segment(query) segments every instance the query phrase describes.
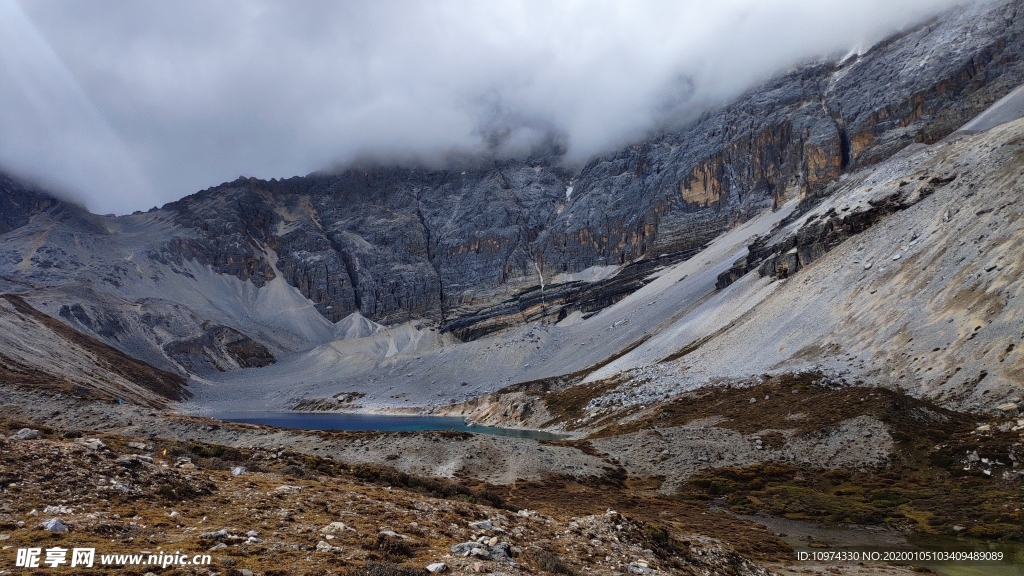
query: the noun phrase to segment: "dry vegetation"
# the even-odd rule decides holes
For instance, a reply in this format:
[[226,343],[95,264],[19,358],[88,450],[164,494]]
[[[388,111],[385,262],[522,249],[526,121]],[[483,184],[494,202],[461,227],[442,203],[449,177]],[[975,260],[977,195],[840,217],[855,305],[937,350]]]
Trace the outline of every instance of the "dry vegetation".
[[[165,442],[38,427],[43,437],[29,440],[0,439],[0,547],[12,560],[15,548],[32,546],[95,547],[98,553],[133,553],[162,550],[212,554],[215,564],[208,568],[171,568],[160,575],[217,573],[280,576],[296,574],[343,574],[373,576],[425,574],[424,566],[441,560],[455,573],[480,572],[580,574],[625,572],[631,569],[685,574],[726,568],[736,574],[763,574],[736,554],[732,546],[704,538],[682,538],[671,526],[674,516],[652,521],[657,503],[633,505],[615,495],[622,485],[596,483],[591,496],[570,507],[559,506],[567,491],[549,492],[543,484],[501,491],[488,486],[470,487],[449,480],[413,477],[384,467],[345,465],[332,460],[293,453],[240,449],[195,442]],[[453,554],[453,545],[484,536],[507,542],[513,563]],[[144,574],[149,568],[107,567],[88,570],[89,574]],[[48,533],[39,524],[57,516],[71,528],[65,533]],[[6,438],[29,423],[2,419],[0,433]],[[700,506],[680,502],[674,507],[701,516]],[[609,513],[608,507],[621,502],[631,513]],[[519,505],[533,503],[542,510],[519,512]],[[472,525],[488,519],[496,529]],[[65,566],[44,573],[73,573]],[[247,470],[239,476],[231,471],[241,465]]]
[[[795,437],[821,435],[855,417],[869,415],[884,423],[895,444],[895,451],[883,466],[847,469],[798,467],[788,462],[760,463],[751,466],[708,469],[691,478],[677,497],[687,502],[713,501],[741,514],[760,513],[800,520],[813,520],[866,525],[884,525],[932,534],[967,535],[979,538],[1024,541],[1021,486],[1024,451],[1015,413],[996,417],[954,412],[895,391],[873,387],[833,385],[815,373],[767,377],[758,384],[701,389],[650,407],[640,417],[602,427],[602,422],[624,420],[625,413],[608,415],[596,424],[591,438],[605,438],[647,429],[683,426],[695,421],[714,421],[716,427],[758,435],[766,448],[779,448],[789,440],[783,434],[765,429],[783,429]],[[571,416],[603,389],[595,385],[591,389],[577,388],[572,401],[553,402]]]

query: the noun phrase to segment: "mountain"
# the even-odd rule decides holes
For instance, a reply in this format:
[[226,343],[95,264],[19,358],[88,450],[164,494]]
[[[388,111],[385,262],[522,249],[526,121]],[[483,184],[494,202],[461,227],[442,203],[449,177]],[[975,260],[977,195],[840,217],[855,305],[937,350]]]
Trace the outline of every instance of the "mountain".
[[[455,573],[668,574],[796,574],[836,572],[836,554],[906,549],[907,563],[847,562],[841,571],[864,576],[942,571],[934,550],[1006,554],[985,566],[1013,571],[1024,536],[1024,331],[1024,7],[1010,0],[970,3],[888,39],[863,54],[799,65],[715,110],[570,168],[554,144],[523,158],[459,157],[444,167],[368,164],[281,180],[239,178],[144,213],[101,217],[13,176],[0,174],[0,464],[0,539],[19,550],[38,546],[40,528],[68,527],[75,545],[136,554],[139,548],[208,551],[219,572],[270,576],[331,571],[350,576],[425,573],[423,566]],[[524,429],[502,435],[441,430],[410,432],[308,430],[229,422],[226,412],[288,411],[295,419],[319,420],[319,411],[459,416],[470,424]],[[797,554],[823,546],[832,550],[804,561]]]
[[[462,158],[445,169],[377,164],[272,181],[243,178],[205,190],[144,214],[99,217],[7,176],[0,180],[0,289],[81,332],[154,366],[193,378],[199,400],[283,404],[359,390],[368,405],[433,405],[465,400],[510,384],[586,373],[586,378],[610,377],[683,352],[707,335],[693,320],[725,330],[754,314],[793,319],[793,334],[819,334],[804,325],[821,299],[771,304],[794,290],[766,286],[761,278],[812,278],[815,260],[942,189],[959,190],[971,170],[980,178],[1004,166],[973,160],[942,140],[1024,82],[1024,12],[1015,1],[973,3],[889,38],[860,55],[802,65],[689,123],[595,158],[577,170],[564,167],[556,146],[521,159]],[[685,378],[688,386],[725,374],[750,374],[813,353],[745,335],[744,346],[719,355],[734,360]],[[970,382],[926,380],[921,391],[953,389],[959,402],[977,402]],[[895,359],[882,380],[916,372]],[[890,321],[885,305],[863,312],[874,321]],[[729,295],[756,286],[758,296],[734,303]],[[959,155],[963,170],[945,167],[941,154]],[[745,366],[735,354],[760,352],[764,358]],[[858,332],[863,355],[876,341]],[[1004,394],[1013,376],[994,387]]]
[[6,384],[28,388],[34,392],[46,393],[57,390],[85,400],[128,401],[141,406],[166,407],[170,401],[179,401],[188,398],[185,379],[175,374],[159,370],[132,358],[105,344],[75,331],[62,323],[35,310],[17,296],[7,295],[0,297],[0,351],[0,376]]

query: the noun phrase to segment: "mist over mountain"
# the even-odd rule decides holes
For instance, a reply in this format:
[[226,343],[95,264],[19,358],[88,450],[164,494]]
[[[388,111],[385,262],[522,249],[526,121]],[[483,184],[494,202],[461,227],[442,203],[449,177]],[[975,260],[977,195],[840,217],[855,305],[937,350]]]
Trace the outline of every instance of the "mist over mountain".
[[[53,545],[208,552],[212,567],[225,575],[593,574],[795,576],[838,572],[859,576],[942,573],[953,556],[1013,574],[1024,559],[1024,212],[1024,5],[1018,0],[950,4],[773,2],[544,4],[537,3],[197,4],[20,4],[0,2],[0,330],[0,541],[24,565],[47,529]],[[160,207],[121,215],[97,215],[96,206],[119,211],[172,199]],[[839,565],[842,555],[871,550],[878,555]],[[175,565],[168,574],[207,573]]]
[[526,2],[354,3],[195,2],[185,6],[160,3],[41,3],[4,0],[0,7],[0,165],[79,196],[92,211],[125,213],[163,203],[236,176],[289,177],[368,158],[442,165],[454,155],[523,156],[552,143],[570,165],[636,139],[667,121],[691,118],[791,66],[827,55],[836,58],[868,48],[886,35],[937,14],[956,2],[919,0],[847,2],[729,0],[725,2],[561,3]]

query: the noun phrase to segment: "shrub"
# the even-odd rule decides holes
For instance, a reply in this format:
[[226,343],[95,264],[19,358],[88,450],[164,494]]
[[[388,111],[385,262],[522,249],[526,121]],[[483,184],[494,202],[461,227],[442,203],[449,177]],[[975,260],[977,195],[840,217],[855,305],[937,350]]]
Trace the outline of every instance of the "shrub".
[[390,563],[369,563],[364,567],[351,570],[345,573],[345,576],[421,576],[430,574],[425,569],[405,566],[401,566]]
[[553,552],[546,550],[538,550],[532,552],[527,559],[528,561],[539,569],[549,573],[570,575],[574,574],[570,567],[566,564],[561,556]]

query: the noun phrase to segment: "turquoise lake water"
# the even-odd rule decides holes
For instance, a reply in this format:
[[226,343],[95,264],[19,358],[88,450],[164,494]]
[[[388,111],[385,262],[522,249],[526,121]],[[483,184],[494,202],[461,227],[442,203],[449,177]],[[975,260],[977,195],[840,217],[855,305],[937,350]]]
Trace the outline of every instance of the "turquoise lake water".
[[388,432],[442,430],[451,430],[511,437],[544,440],[558,440],[564,437],[551,433],[538,431],[467,425],[464,419],[457,417],[407,415],[389,415],[350,413],[265,412],[212,413],[205,416],[226,421],[267,425],[284,428],[315,430],[372,431]]

